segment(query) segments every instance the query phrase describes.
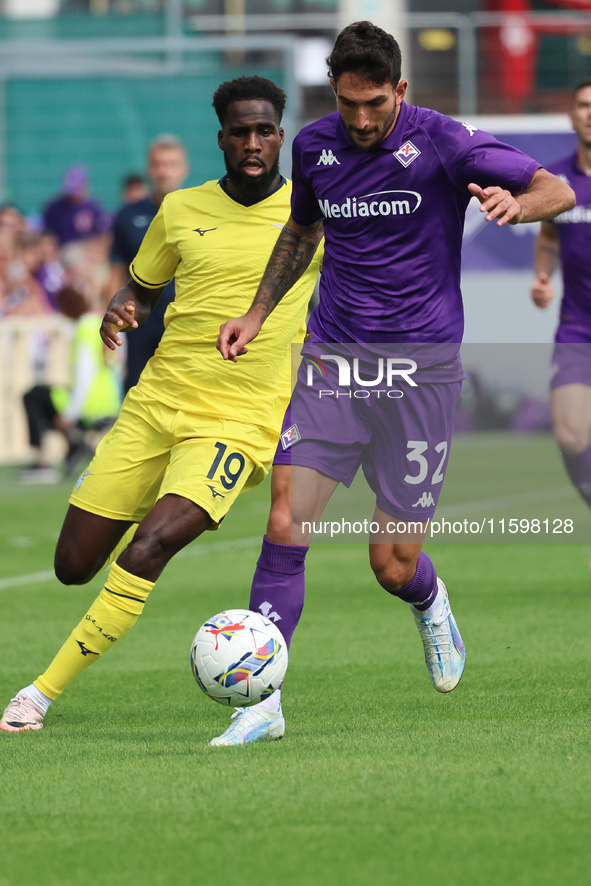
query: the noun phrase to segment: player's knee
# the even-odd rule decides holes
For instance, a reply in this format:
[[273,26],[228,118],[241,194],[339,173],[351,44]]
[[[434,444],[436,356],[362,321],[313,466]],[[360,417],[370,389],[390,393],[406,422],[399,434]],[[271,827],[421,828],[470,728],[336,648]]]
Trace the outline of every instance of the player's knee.
[[568,455],[572,455],[579,454],[586,450],[589,445],[589,437],[586,429],[575,427],[566,423],[561,423],[554,426],[554,433],[556,441],[561,452]]
[[80,585],[88,583],[94,576],[102,564],[90,563],[88,559],[83,552],[66,548],[63,546],[58,546],[54,560],[54,569],[56,576],[61,583],[65,585]]
[[379,584],[387,591],[392,594],[395,594],[403,588],[413,577],[416,570],[416,564],[409,561],[399,559],[392,556],[386,559],[381,559],[376,561],[372,560],[371,565],[375,576]]

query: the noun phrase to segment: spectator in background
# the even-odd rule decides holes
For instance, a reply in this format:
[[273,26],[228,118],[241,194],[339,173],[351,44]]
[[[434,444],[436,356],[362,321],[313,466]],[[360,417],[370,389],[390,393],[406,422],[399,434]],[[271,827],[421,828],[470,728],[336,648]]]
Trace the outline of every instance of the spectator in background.
[[149,188],[143,176],[138,173],[130,173],[124,177],[122,185],[122,198],[124,204],[131,204],[149,197]]
[[52,309],[35,275],[40,259],[40,235],[19,230],[12,231],[5,237],[0,230],[0,317],[25,317],[38,316],[50,313]]
[[23,234],[27,232],[27,227],[26,220],[16,207],[9,204],[4,204],[0,209],[0,237],[10,241],[14,244],[18,235]]
[[[135,203],[124,205],[119,211],[114,221],[111,255],[111,277],[108,288],[109,292],[115,292],[122,288],[129,278],[129,266],[137,253],[147,230],[165,196],[181,187],[189,172],[185,149],[181,141],[173,135],[161,135],[151,143],[148,152],[148,175],[152,183],[152,189],[149,196]],[[143,325],[126,336],[127,353],[124,386],[126,391],[136,384],[143,368],[156,349],[164,331],[164,312],[175,296],[174,279],[166,286],[149,318]]]
[[121,403],[121,389],[111,354],[104,348],[99,334],[100,314],[92,310],[88,296],[71,286],[66,286],[57,293],[56,300],[59,311],[70,320],[75,322],[71,343],[70,366],[70,384],[68,388],[52,387],[48,385],[36,385],[24,394],[24,404],[27,416],[30,444],[37,456],[30,469],[21,472],[22,482],[55,482],[58,478],[57,472],[51,468],[43,448],[43,438],[46,430],[53,429],[63,433],[69,445],[64,465],[66,476],[74,468],[82,451],[88,448],[88,431],[104,432],[117,416]]
[[49,304],[53,310],[58,310],[57,301],[57,295],[66,283],[66,273],[60,258],[57,238],[49,230],[41,233],[39,238],[38,263],[34,273],[37,281],[43,290]]
[[111,239],[108,234],[69,244],[61,250],[60,261],[65,271],[66,279],[66,284],[88,294],[94,304],[102,306],[102,294],[108,282],[110,273],[109,258],[109,252]]
[[42,377],[47,359],[50,339],[42,322],[37,321],[52,313],[53,308],[44,289],[36,277],[37,271],[42,262],[42,236],[28,229],[24,218],[14,207],[6,206],[0,209],[0,320],[30,320],[32,328],[27,337],[28,357],[34,378]]
[[97,201],[89,198],[89,176],[87,168],[82,165],[72,165],[66,171],[63,178],[62,193],[45,207],[43,214],[45,228],[55,235],[61,247],[69,243],[90,238],[104,233],[109,230],[111,222],[110,216]]

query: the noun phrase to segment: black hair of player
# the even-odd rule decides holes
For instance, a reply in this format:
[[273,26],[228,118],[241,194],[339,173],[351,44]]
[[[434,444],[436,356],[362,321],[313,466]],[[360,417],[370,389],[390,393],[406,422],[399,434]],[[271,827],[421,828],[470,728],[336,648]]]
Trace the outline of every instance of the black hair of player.
[[573,93],[573,99],[575,99],[578,94],[582,89],[586,88],[591,87],[591,78],[586,78],[578,83],[574,88]]
[[212,103],[220,123],[223,127],[229,105],[239,101],[262,100],[270,103],[276,112],[278,124],[281,121],[287,98],[286,93],[271,80],[257,75],[251,76],[242,76],[221,84],[214,94]]
[[396,40],[382,29],[367,21],[360,21],[345,27],[338,36],[331,54],[326,59],[329,70],[328,77],[337,81],[343,73],[352,73],[379,85],[389,82],[396,86],[401,80],[401,50]]

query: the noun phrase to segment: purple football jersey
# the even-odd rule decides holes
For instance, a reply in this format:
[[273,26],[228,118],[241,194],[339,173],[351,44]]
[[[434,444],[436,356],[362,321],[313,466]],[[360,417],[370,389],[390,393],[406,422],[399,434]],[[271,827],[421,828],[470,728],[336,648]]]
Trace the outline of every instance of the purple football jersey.
[[556,336],[556,342],[591,342],[591,273],[588,262],[589,250],[591,242],[591,177],[584,174],[577,164],[576,153],[550,165],[548,169],[568,183],[576,195],[577,204],[574,208],[563,213],[553,220],[557,227],[559,239],[563,281],[563,296],[560,311],[560,323]]
[[323,217],[325,234],[325,254],[320,286],[320,303],[310,320],[309,327],[313,340],[344,342],[461,342],[463,333],[463,311],[460,283],[461,246],[465,212],[471,196],[466,188],[471,181],[483,186],[500,185],[515,194],[526,189],[540,164],[513,147],[499,142],[491,135],[427,109],[403,103],[393,131],[374,151],[365,151],[355,146],[337,112],[304,128],[294,140],[292,214],[295,221],[306,226]]
[[44,211],[44,224],[58,239],[60,246],[104,233],[110,229],[111,223],[111,218],[109,213],[105,211],[97,201],[90,199],[77,203],[70,200],[65,196],[61,196],[49,203]]

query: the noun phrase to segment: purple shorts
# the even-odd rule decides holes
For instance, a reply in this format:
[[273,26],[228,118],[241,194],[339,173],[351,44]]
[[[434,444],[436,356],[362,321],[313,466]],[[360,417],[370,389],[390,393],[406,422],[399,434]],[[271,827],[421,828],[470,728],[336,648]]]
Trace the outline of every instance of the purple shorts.
[[382,511],[403,520],[426,520],[433,517],[446,471],[453,430],[454,413],[461,389],[461,381],[438,383],[418,380],[413,387],[403,379],[389,387],[352,382],[344,386],[317,372],[312,377],[303,364],[286,414],[274,463],[309,467],[350,487],[360,465]]
[[557,342],[554,347],[552,358],[550,384],[551,390],[570,384],[580,384],[591,386],[591,343],[578,342]]

